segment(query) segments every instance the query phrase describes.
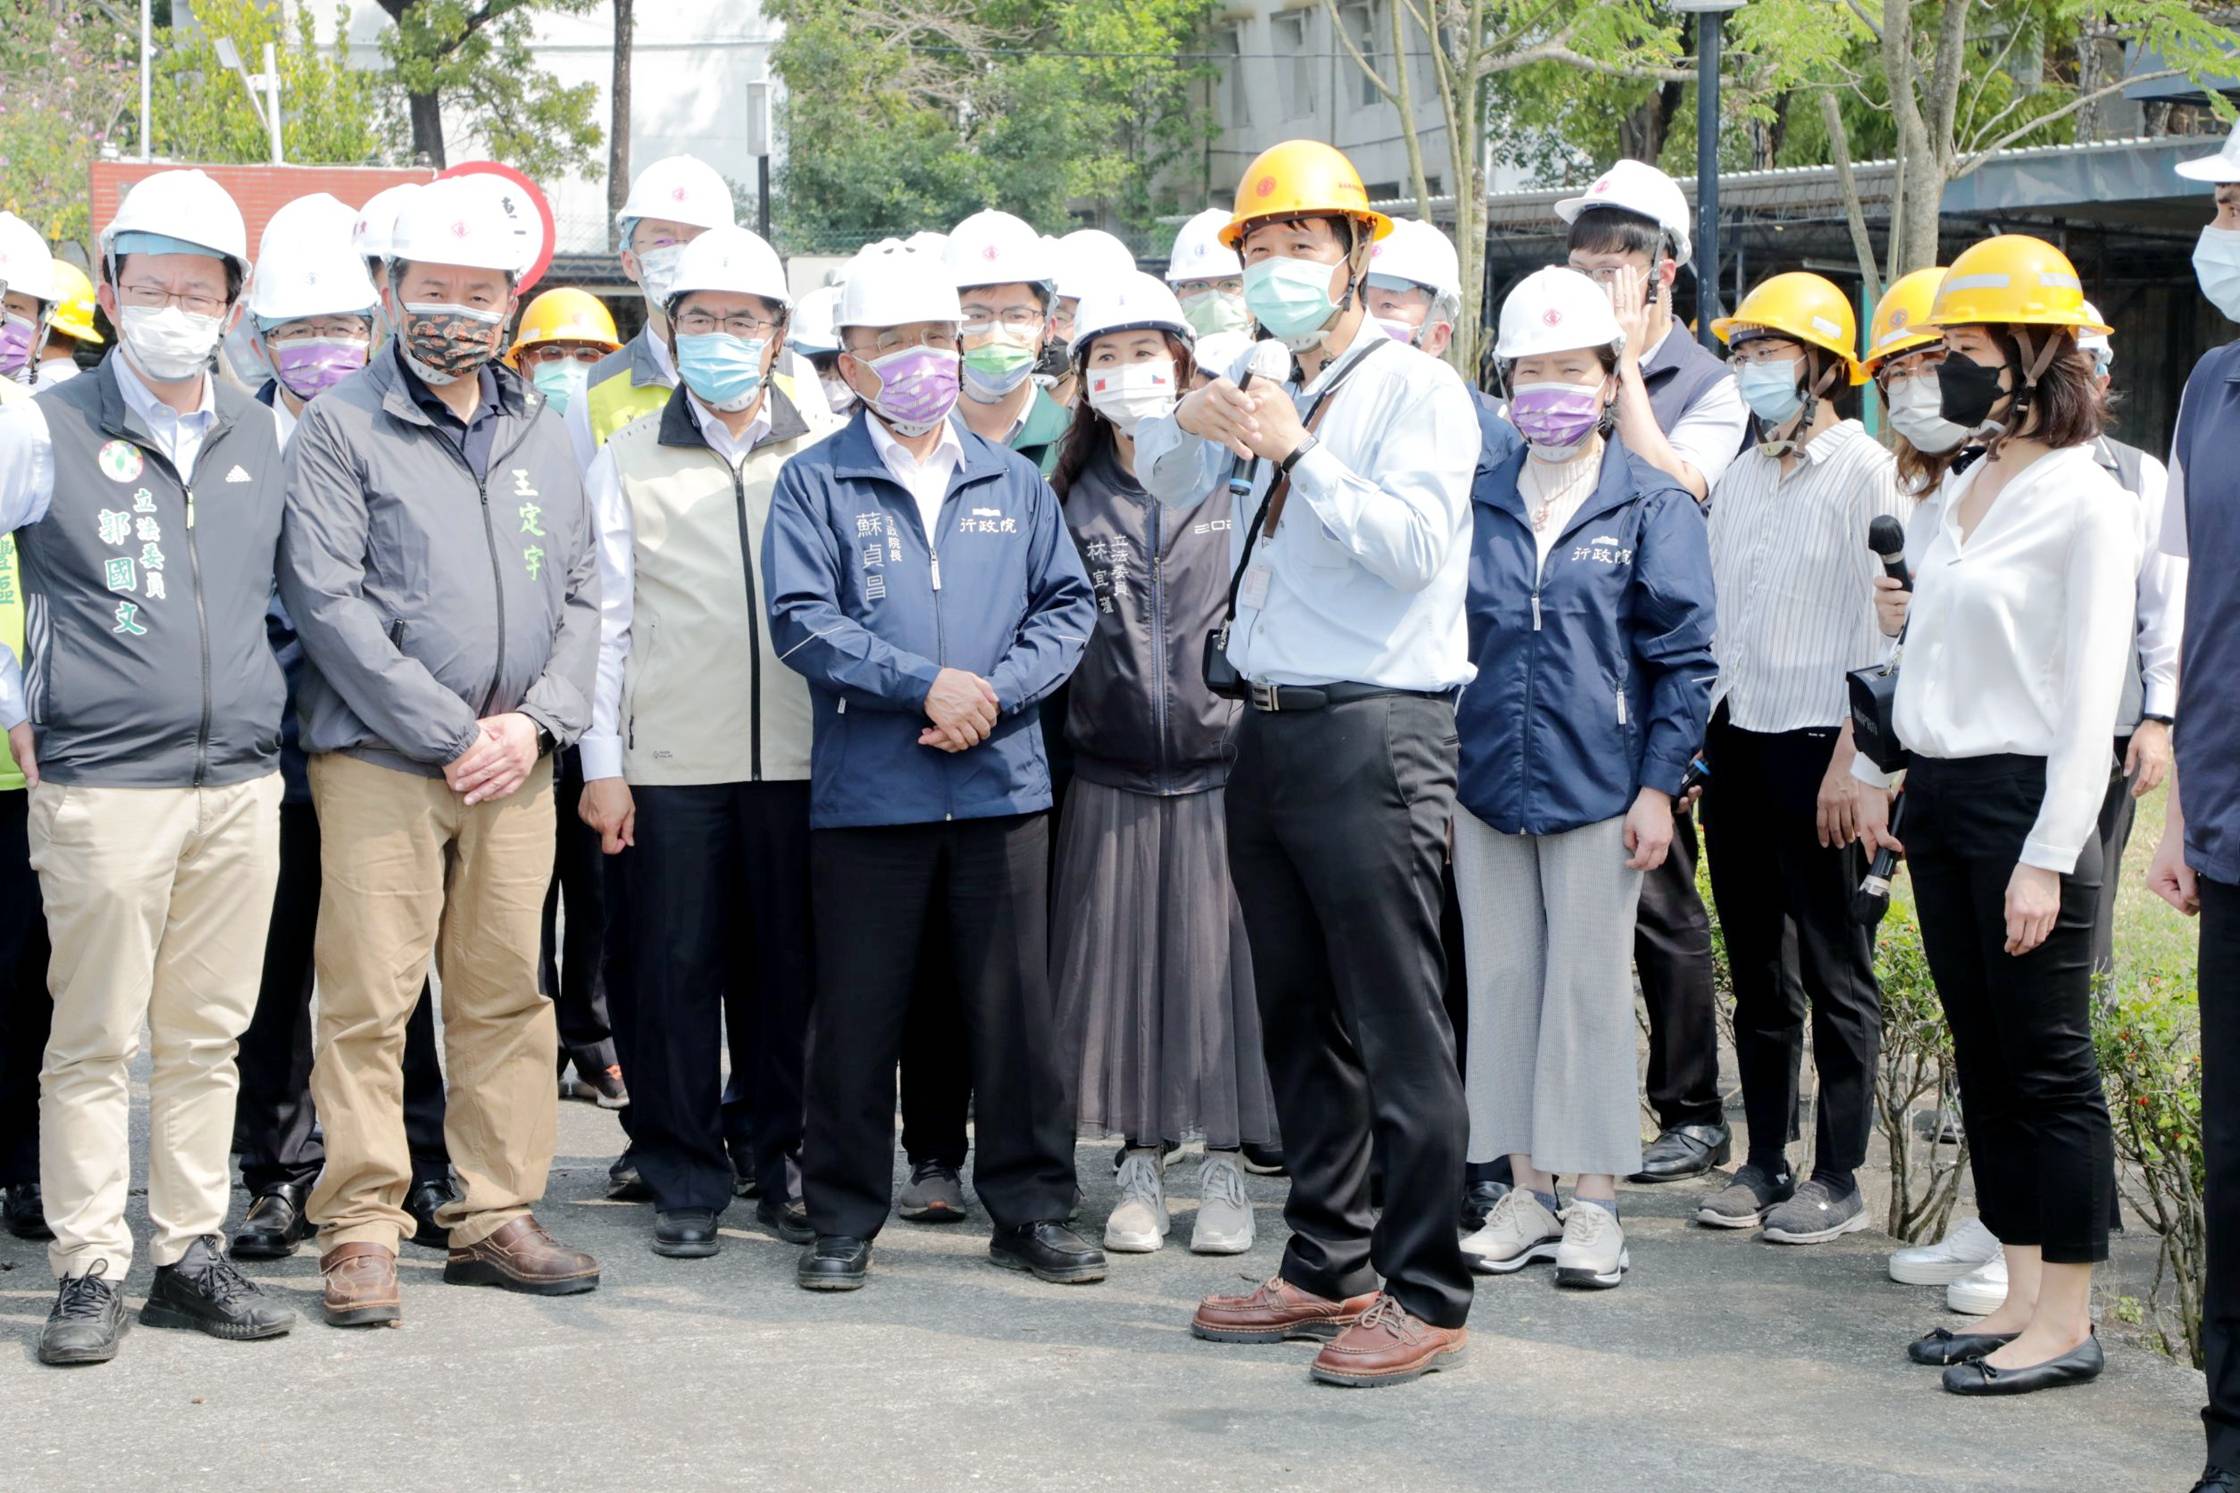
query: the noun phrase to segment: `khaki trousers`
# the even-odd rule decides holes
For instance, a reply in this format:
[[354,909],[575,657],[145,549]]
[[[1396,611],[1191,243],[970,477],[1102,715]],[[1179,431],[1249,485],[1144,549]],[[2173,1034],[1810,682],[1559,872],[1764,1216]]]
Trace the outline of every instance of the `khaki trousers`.
[[395,1250],[414,1225],[404,1206],[412,1165],[403,1126],[401,1065],[405,1028],[433,953],[440,989],[447,1090],[445,1136],[462,1195],[438,1213],[455,1246],[472,1245],[524,1214],[543,1196],[555,1142],[557,1032],[554,1008],[539,986],[540,920],[555,853],[555,813],[551,759],[541,759],[521,788],[505,799],[469,807],[438,777],[428,778],[331,753],[310,759],[310,780],[320,824],[323,885],[314,952],[319,1002],[311,1090],[325,1134],[327,1162],[306,1210],[320,1227],[322,1252],[346,1243],[371,1243]]
[[236,1046],[254,1011],[278,872],[278,811],[284,785],[277,773],[223,788],[129,789],[43,783],[29,790],[28,837],[52,945],[49,979],[54,1018],[41,1072],[40,1179],[53,1240],[48,1257],[57,1277],[81,1276],[105,1265],[107,1279],[122,1283],[134,1251],[125,1213],[129,1179],[129,1073],[144,1021],[151,1031],[149,1174],[150,1254],[157,1265],[174,1264],[196,1238],[221,1232],[230,1202],[229,1151],[237,1093]]

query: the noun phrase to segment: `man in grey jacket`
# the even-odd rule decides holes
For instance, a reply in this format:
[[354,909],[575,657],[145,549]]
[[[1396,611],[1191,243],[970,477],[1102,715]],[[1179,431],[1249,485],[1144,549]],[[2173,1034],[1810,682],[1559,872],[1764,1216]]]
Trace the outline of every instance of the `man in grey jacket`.
[[307,1210],[321,1227],[326,1319],[337,1326],[392,1322],[401,1314],[394,1266],[412,1168],[402,1128],[400,1060],[405,1028],[431,951],[438,961],[451,1088],[447,1129],[462,1194],[437,1214],[451,1236],[445,1281],[559,1295],[595,1288],[598,1262],[554,1243],[529,1211],[544,1191],[554,1143],[555,1017],[537,977],[538,924],[553,859],[552,752],[586,728],[598,640],[596,561],[587,506],[564,429],[537,392],[493,360],[516,297],[514,244],[503,211],[469,180],[424,187],[395,225],[387,300],[396,338],[367,368],[311,403],[291,446],[279,585],[309,659],[300,693],[301,734],[322,829],[324,886],[314,953],[321,995],[312,1093],[327,1130],[328,1162]]

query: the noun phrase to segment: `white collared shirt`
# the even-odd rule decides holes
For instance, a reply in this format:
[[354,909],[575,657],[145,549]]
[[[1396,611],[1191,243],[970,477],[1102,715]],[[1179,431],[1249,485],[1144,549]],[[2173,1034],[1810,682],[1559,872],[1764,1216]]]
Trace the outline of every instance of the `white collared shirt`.
[[899,443],[876,414],[869,414],[865,420],[875,449],[891,476],[911,494],[917,506],[930,549],[938,549],[936,534],[938,521],[953,475],[964,459],[955,423],[946,417],[938,424],[939,441],[922,463]]
[[[2067,875],[2096,826],[2111,771],[2111,744],[2134,630],[2140,538],[2137,504],[2096,461],[2091,445],[2050,452],[2013,476],[1964,542],[1954,514],[1988,463],[1978,462],[1919,506],[1908,529],[1907,562],[1915,581],[1893,715],[1898,737],[1915,754],[1945,759],[2015,754],[2047,758],[2046,792],[2020,862]],[[1854,760],[1854,777],[1885,787],[1889,778],[1862,754]]]
[[129,354],[121,353],[114,358],[118,386],[127,405],[141,418],[160,452],[171,462],[182,482],[191,485],[195,463],[215,418],[214,386],[207,372],[201,378],[199,405],[183,415],[157,397],[136,372]]
[[[624,749],[620,729],[621,700],[635,612],[635,518],[621,486],[611,444],[602,444],[586,473],[585,484],[597,532],[601,628],[590,725],[578,744],[585,781],[622,777]],[[687,405],[711,450],[735,471],[772,427],[767,393],[741,436],[734,438],[722,420],[702,407],[697,397],[688,395]]]
[[1869,526],[1878,515],[1907,519],[1915,505],[1897,490],[1894,457],[1855,420],[1844,420],[1804,445],[1795,469],[1784,476],[1781,459],[1752,449],[1731,464],[1714,489],[1708,515],[1710,552],[1719,607],[1714,648],[1720,671],[1713,704],[1723,700],[1733,727],[1766,734],[1840,726],[1848,715],[1847,672],[1883,660],[1891,648],[1876,622],[1873,582],[1882,565],[1867,543]]
[[[1740,451],[1748,424],[1749,412],[1732,374],[1715,381],[1664,435],[1673,450],[1702,476],[1707,490],[1718,482]],[[1686,326],[1675,319],[1666,338],[1692,336]]]
[[[1473,399],[1453,369],[1416,349],[1393,342],[1366,316],[1352,343],[1305,388],[1290,390],[1302,414],[1336,375],[1346,378],[1319,421],[1318,444],[1294,465],[1284,514],[1275,534],[1256,543],[1230,635],[1228,657],[1242,676],[1255,682],[1308,685],[1348,681],[1395,689],[1442,690],[1465,684],[1473,677],[1464,612],[1469,560],[1470,493],[1483,438]],[[1183,431],[1173,414],[1137,427],[1137,471],[1147,490],[1164,502],[1194,505],[1228,481],[1235,463],[1231,452]],[[1252,489],[1232,501],[1231,560],[1242,555],[1247,529],[1274,475],[1272,462],[1255,462]],[[1227,373],[1233,380],[1247,365],[1249,349]]]

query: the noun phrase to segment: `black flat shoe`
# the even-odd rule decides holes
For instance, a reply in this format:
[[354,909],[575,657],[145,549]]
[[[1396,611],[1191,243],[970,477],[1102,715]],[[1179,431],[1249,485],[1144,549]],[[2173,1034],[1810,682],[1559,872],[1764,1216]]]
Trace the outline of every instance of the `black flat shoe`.
[[2089,1382],[2097,1378],[2105,1367],[2105,1356],[2095,1334],[2075,1349],[2047,1361],[2014,1369],[2000,1369],[1980,1359],[1945,1368],[1942,1388],[1953,1394],[1983,1396],[2025,1394],[2045,1389]]
[[240,1229],[233,1235],[230,1252],[235,1258],[276,1259],[292,1256],[301,1243],[317,1232],[305,1215],[306,1189],[299,1184],[282,1183],[262,1191],[253,1202]]
[[812,1246],[804,1251],[797,1266],[797,1284],[803,1289],[815,1291],[852,1291],[865,1285],[872,1248],[868,1240],[845,1236],[818,1236]]
[[682,1209],[658,1212],[652,1245],[653,1251],[658,1255],[671,1258],[704,1258],[716,1255],[720,1248],[715,1211],[706,1209]]
[[1483,1228],[1493,1208],[1511,1189],[1511,1184],[1491,1180],[1468,1183],[1465,1188],[1459,1212],[1459,1229],[1466,1234],[1474,1233]]
[[1270,1146],[1247,1143],[1241,1147],[1245,1171],[1256,1175],[1287,1176],[1284,1149],[1279,1145]]
[[815,1242],[816,1234],[809,1222],[805,1204],[797,1199],[781,1203],[765,1196],[757,1200],[755,1212],[757,1222],[788,1243],[807,1245]]
[[1914,1363],[1926,1366],[1947,1366],[1967,1363],[1983,1357],[2014,1340],[2017,1334],[2006,1334],[1955,1332],[1940,1326],[1908,1345],[1908,1356]]
[[409,1242],[423,1247],[449,1249],[449,1231],[436,1221],[437,1210],[456,1198],[448,1181],[431,1180],[414,1185],[408,1194],[404,1207],[414,1220],[415,1230],[409,1237]]
[[647,1202],[653,1199],[652,1191],[644,1181],[634,1160],[626,1153],[610,1165],[606,1197],[611,1201],[626,1202]]
[[1732,1137],[1730,1127],[1723,1123],[1714,1125],[1690,1124],[1664,1131],[1644,1150],[1642,1168],[1626,1180],[1635,1183],[1661,1183],[1699,1177],[1725,1164],[1731,1159]]
[[28,1241],[39,1242],[51,1240],[53,1235],[44,1218],[42,1192],[38,1182],[11,1184],[5,1190],[4,1203],[0,1203],[0,1219],[9,1235]]
[[1030,1273],[1042,1280],[1059,1284],[1085,1284],[1104,1280],[1108,1268],[1103,1250],[1090,1245],[1062,1223],[1043,1221],[997,1230],[990,1243],[990,1259],[1001,1267]]

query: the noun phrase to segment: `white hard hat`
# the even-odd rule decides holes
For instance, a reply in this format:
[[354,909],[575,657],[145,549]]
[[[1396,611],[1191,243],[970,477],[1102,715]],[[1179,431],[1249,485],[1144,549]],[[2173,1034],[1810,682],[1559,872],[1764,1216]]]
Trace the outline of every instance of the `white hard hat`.
[[1566,223],[1573,223],[1583,211],[1604,208],[1622,209],[1652,220],[1674,240],[1676,258],[1685,261],[1691,256],[1691,214],[1680,186],[1659,168],[1631,159],[1621,159],[1592,183],[1584,195],[1559,200],[1555,205],[1556,216]]
[[2190,159],[2176,164],[2175,169],[2182,177],[2215,184],[2240,183],[2240,121],[2236,121],[2221,150],[2215,155]]
[[911,251],[929,255],[937,260],[946,259],[949,239],[947,235],[931,230],[921,230],[911,234],[908,238],[902,241],[902,247]]
[[404,203],[394,223],[388,257],[393,260],[499,270],[517,274],[521,269],[521,247],[511,219],[487,183],[471,175],[431,181]]
[[655,218],[707,229],[736,222],[733,195],[727,182],[712,167],[690,155],[676,155],[655,161],[635,177],[617,221]]
[[1180,339],[1186,347],[1193,343],[1193,334],[1174,292],[1156,276],[1137,271],[1095,287],[1079,301],[1069,350],[1077,362],[1091,338],[1116,331],[1147,329],[1162,330]]
[[1057,294],[1062,298],[1078,299],[1101,282],[1107,283],[1136,269],[1133,253],[1114,235],[1099,229],[1081,229],[1067,234],[1058,240]]
[[842,293],[841,287],[835,285],[818,288],[801,297],[793,309],[789,327],[788,345],[797,351],[811,355],[835,352],[839,346],[837,319]]
[[958,290],[991,285],[1022,283],[1040,287],[1046,296],[1054,292],[1055,262],[1042,239],[1022,218],[997,210],[985,210],[966,217],[947,238],[946,260]]
[[1228,224],[1233,214],[1221,208],[1209,208],[1186,221],[1177,232],[1165,278],[1169,284],[1242,276],[1242,262],[1236,251],[1222,244],[1218,235]]
[[24,220],[12,213],[0,210],[0,291],[28,296],[41,302],[54,302],[60,298],[60,289],[54,273],[54,257],[44,238]]
[[[2112,365],[2113,358],[2112,344],[2108,333],[2096,331],[2077,335],[2074,342],[2080,351],[2098,355],[2096,361]],[[2105,319],[2092,302],[2086,301],[2079,307],[2079,313],[2087,323],[2099,326],[2107,325]]]
[[1608,295],[1592,278],[1566,267],[1552,266],[1535,271],[1512,289],[1501,307],[1495,356],[1502,361],[1584,348],[1622,348],[1626,339],[1616,320]]
[[377,305],[379,296],[352,241],[358,214],[327,193],[316,193],[287,202],[273,214],[260,235],[259,254],[246,296],[250,314],[262,321],[277,322],[310,316],[364,311]]
[[113,219],[100,233],[100,246],[104,259],[116,254],[116,239],[123,234],[144,233],[177,240],[218,254],[230,260],[245,278],[249,269],[246,227],[239,207],[223,187],[201,169],[164,170],[144,178],[130,188]]
[[886,328],[924,322],[962,323],[960,301],[943,259],[905,249],[896,252],[865,255],[852,270],[843,293],[836,327]]
[[395,221],[404,204],[420,190],[420,183],[404,183],[379,191],[359,210],[351,234],[352,247],[364,258],[385,259],[389,257]]
[[726,224],[709,229],[682,248],[668,296],[671,308],[685,295],[697,291],[725,291],[756,296],[789,307],[791,297],[782,266],[774,249],[762,237],[743,227]]
[[1446,234],[1434,225],[1419,219],[1394,219],[1391,233],[1374,243],[1367,273],[1372,284],[1382,277],[1427,289],[1435,296],[1448,296],[1459,300],[1461,292],[1459,263],[1456,249]]

